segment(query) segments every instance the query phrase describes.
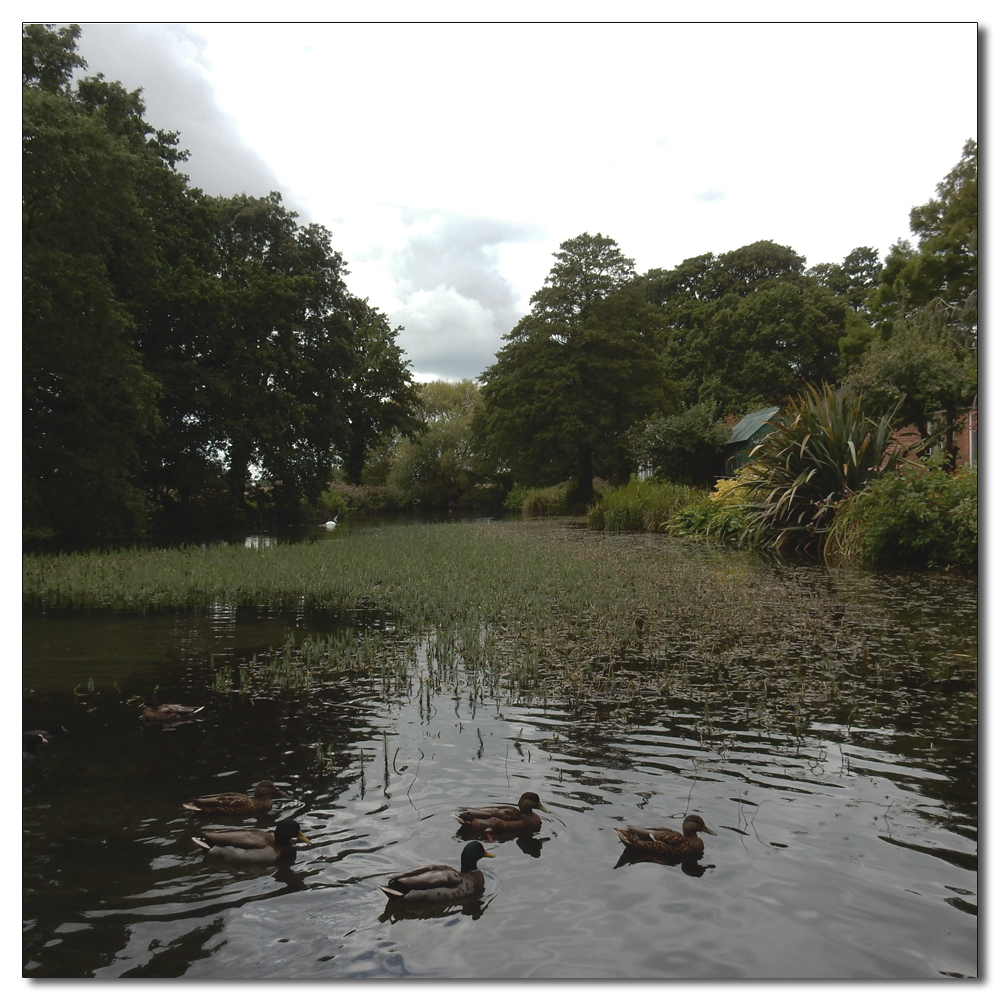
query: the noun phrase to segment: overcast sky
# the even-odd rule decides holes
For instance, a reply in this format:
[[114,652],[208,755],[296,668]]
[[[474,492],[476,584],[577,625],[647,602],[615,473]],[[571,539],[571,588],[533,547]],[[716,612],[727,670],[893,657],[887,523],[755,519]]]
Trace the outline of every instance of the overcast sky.
[[142,88],[151,125],[180,132],[192,183],[215,195],[280,193],[302,220],[326,225],[349,266],[348,286],[406,329],[399,338],[418,379],[476,377],[492,363],[496,350],[544,281],[560,243],[585,231],[611,236],[641,272],[708,252],[723,253],[762,239],[788,245],[813,264],[840,260],[856,246],[874,246],[883,256],[894,241],[908,236],[909,209],[928,200],[977,130],[977,26],[973,23],[364,23],[84,23],[79,47],[92,72]]

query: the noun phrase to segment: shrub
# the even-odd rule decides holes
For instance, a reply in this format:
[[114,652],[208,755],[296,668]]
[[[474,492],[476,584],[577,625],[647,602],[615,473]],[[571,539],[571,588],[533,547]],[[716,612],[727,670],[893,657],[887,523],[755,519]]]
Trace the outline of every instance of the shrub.
[[389,486],[356,485],[333,481],[321,495],[317,510],[320,515],[330,516],[336,513],[345,513],[349,511],[398,511],[410,508],[404,492]]
[[674,514],[663,527],[670,533],[683,536],[698,536],[711,537],[727,541],[736,541],[743,536],[746,527],[745,508],[750,496],[749,490],[740,482],[751,475],[750,470],[744,469],[736,478],[719,480],[714,491]]
[[641,482],[633,476],[629,483],[622,487],[606,491],[588,510],[588,522],[592,528],[610,531],[664,531],[669,518],[703,494],[689,486],[653,480]]
[[531,488],[526,490],[523,497],[521,508],[521,513],[526,516],[538,517],[543,516],[558,516],[570,513],[568,503],[568,498],[571,482],[565,482],[555,486],[540,488]]
[[921,465],[908,464],[874,482],[863,492],[845,499],[839,506],[826,546],[827,558],[860,559],[876,568],[896,566],[916,566],[939,567],[951,565],[973,569],[978,566],[978,475],[975,469],[963,469],[951,476],[944,471],[939,456]]
[[745,508],[745,541],[804,549],[816,543],[818,537],[828,531],[841,499],[862,491],[867,483],[894,468],[907,452],[893,440],[899,403],[889,413],[873,413],[866,407],[860,394],[850,390],[837,391],[825,384],[820,388],[809,386],[771,422],[773,429],[751,453],[748,474],[739,480],[750,492]]
[[694,405],[677,415],[657,415],[633,425],[625,436],[629,452],[638,467],[650,470],[656,479],[705,487],[712,482],[721,466],[724,447],[732,430],[723,420],[716,420],[717,406],[712,400]]

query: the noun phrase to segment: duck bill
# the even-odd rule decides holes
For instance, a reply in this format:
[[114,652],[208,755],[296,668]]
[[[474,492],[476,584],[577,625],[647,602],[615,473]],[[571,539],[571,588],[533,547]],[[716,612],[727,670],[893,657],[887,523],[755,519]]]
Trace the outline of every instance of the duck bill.
[[704,827],[700,832],[706,833],[710,835],[715,836],[717,835],[716,832],[711,830],[706,827]]
[[550,811],[547,807],[540,803],[534,808],[536,808],[544,812],[549,813]]
[[311,841],[306,837],[304,833],[300,831],[297,836],[297,840],[311,845]]
[[484,857],[490,858],[494,858],[497,856],[496,855],[488,851],[484,851]]

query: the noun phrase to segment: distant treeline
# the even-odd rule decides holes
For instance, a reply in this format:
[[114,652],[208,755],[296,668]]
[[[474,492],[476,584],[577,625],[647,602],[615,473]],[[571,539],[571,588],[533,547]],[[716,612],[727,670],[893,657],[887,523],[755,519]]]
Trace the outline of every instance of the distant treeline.
[[857,247],[840,262],[813,266],[788,247],[765,241],[640,274],[611,237],[584,233],[561,244],[544,285],[478,382],[415,386],[387,316],[346,289],[345,266],[322,225],[300,226],[275,192],[266,198],[208,196],[188,183],[177,137],[146,124],[141,96],[99,76],[76,79],[79,29],[30,25],[23,27],[24,525],[26,536],[123,536],[162,527],[194,527],[263,517],[304,518],[323,510],[332,480],[385,488],[402,504],[452,505],[502,499],[514,486],[569,484],[568,508],[581,509],[592,497],[594,478],[623,484],[639,467],[669,481],[707,487],[717,475],[726,421],[824,383],[863,393],[867,405],[943,438],[977,393],[977,145],[971,139],[932,200],[910,212],[915,245],[900,240],[882,262],[871,247]]

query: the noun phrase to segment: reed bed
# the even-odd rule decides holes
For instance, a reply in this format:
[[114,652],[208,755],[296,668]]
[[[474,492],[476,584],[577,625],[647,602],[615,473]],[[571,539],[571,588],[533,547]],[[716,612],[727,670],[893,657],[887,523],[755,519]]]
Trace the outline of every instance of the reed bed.
[[[209,687],[217,694],[317,696],[333,682],[364,683],[380,697],[419,697],[428,710],[437,696],[496,702],[511,696],[603,708],[623,718],[665,698],[695,719],[702,735],[736,723],[800,731],[813,720],[853,723],[881,698],[911,682],[914,660],[921,661],[919,682],[925,690],[975,690],[975,636],[971,629],[966,659],[939,662],[914,646],[875,586],[864,574],[764,565],[758,556],[662,536],[603,535],[578,529],[579,521],[546,521],[388,527],[350,534],[335,542],[254,548],[228,547],[24,557],[24,602],[29,608],[94,607],[131,611],[205,605],[215,602],[322,607],[357,617],[359,624],[330,637],[310,637],[213,673]],[[360,621],[378,611],[379,626],[362,627]]]

